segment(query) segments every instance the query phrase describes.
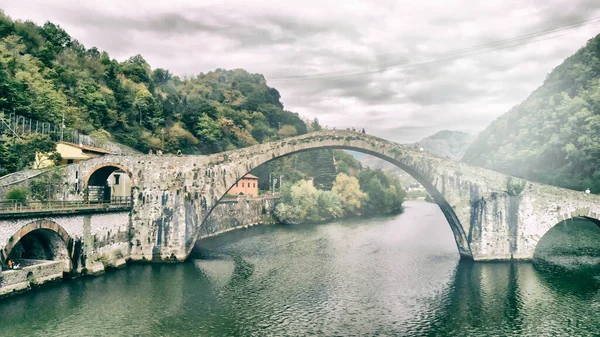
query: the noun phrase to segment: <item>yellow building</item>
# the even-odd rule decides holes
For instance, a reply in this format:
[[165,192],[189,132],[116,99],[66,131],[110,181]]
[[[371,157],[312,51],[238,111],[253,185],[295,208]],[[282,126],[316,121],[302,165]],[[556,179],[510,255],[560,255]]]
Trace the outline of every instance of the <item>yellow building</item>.
[[[88,199],[101,201],[118,200],[130,197],[132,184],[128,174],[120,170],[118,170],[110,174],[103,186],[89,186]],[[95,147],[65,142],[58,142],[56,146],[56,151],[60,154],[62,158],[58,165],[66,165],[83,161],[101,156],[114,154],[107,150]],[[49,159],[47,154],[37,153],[34,165],[35,169],[51,167],[55,164]],[[75,189],[79,186],[76,182]]]
[[[65,142],[58,142],[56,146],[56,151],[61,155],[62,159],[59,165],[65,165],[82,161],[89,159],[112,154],[110,151],[95,147]],[[53,162],[48,158],[47,154],[38,153],[36,156],[36,160],[33,168],[39,169],[53,166]]]
[[121,170],[117,170],[111,174],[107,180],[108,185],[110,188],[110,196],[111,200],[120,200],[131,197],[131,189],[132,185],[131,180],[126,172]]

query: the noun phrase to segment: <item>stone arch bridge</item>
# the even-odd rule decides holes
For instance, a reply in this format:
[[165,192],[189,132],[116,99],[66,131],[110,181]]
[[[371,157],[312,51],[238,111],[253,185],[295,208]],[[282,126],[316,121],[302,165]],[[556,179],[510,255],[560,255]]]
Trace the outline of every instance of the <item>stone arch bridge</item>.
[[[238,180],[251,170],[271,160],[298,152],[324,148],[347,149],[370,154],[393,163],[411,175],[427,189],[444,214],[453,232],[461,257],[476,260],[490,260],[531,259],[540,238],[552,227],[563,220],[576,217],[584,217],[600,224],[600,196],[522,180],[489,170],[445,159],[402,145],[364,134],[347,131],[322,131],[208,156],[139,155],[127,156],[106,156],[66,166],[62,171],[69,193],[62,193],[60,197],[71,200],[83,200],[85,187],[100,184],[115,170],[125,171],[132,180],[132,207],[129,213],[112,215],[95,215],[98,229],[106,226],[108,221],[116,221],[114,231],[103,229],[102,239],[108,247],[116,243],[122,255],[133,260],[181,261],[188,256],[198,237],[213,234],[217,230],[205,227],[205,220],[216,204]],[[84,226],[95,228],[91,220],[81,220],[80,228],[73,224],[62,225],[63,218],[52,219],[51,226],[42,218],[34,220],[46,224],[45,230],[61,227],[58,237],[77,236],[83,248],[90,243],[81,235]],[[13,225],[10,230],[0,231],[0,247],[4,260],[9,253],[6,248],[13,246],[18,225]],[[21,221],[22,226],[33,226],[25,221]],[[87,240],[97,240],[89,236]]]

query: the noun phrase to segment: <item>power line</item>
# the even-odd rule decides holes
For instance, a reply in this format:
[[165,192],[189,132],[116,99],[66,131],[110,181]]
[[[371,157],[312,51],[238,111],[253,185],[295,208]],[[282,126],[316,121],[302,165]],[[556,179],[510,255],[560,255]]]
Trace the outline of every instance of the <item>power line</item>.
[[[562,31],[580,27],[591,24],[600,22],[600,18],[596,18],[571,24],[542,31],[519,36],[482,45],[465,48],[452,51],[404,61],[377,65],[369,67],[365,70],[347,70],[334,72],[330,72],[313,75],[303,75],[273,78],[269,80],[287,80],[320,79],[325,79],[351,76],[381,72],[404,65],[409,67],[459,58],[476,55],[488,52],[510,48],[537,42],[566,35],[562,34],[541,39],[529,40]],[[483,52],[472,53],[482,49]],[[436,59],[436,58],[445,57],[442,59]],[[491,48],[496,46],[499,48]]]
[[457,59],[520,46],[555,38],[566,35],[567,33],[552,35],[554,34],[597,23],[600,23],[600,17],[599,17],[541,31],[530,33],[507,39],[476,46],[459,49],[444,53],[436,54],[423,57],[396,62],[386,63],[368,67],[362,70],[353,69],[309,75],[301,75],[269,78],[271,81],[276,80],[284,81],[289,80],[307,80],[330,79],[383,72],[393,68],[406,68]]

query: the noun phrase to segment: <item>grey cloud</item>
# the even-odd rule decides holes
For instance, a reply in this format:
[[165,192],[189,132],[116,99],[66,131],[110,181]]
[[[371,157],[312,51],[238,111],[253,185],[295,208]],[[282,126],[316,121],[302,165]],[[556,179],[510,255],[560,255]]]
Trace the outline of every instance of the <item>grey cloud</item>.
[[313,94],[324,93],[334,94],[341,97],[348,97],[355,98],[365,103],[379,104],[391,101],[398,96],[398,93],[390,88],[390,84],[383,81],[377,81],[367,76],[363,77],[342,78],[336,78],[314,81]]
[[302,38],[325,33],[333,33],[350,37],[357,37],[355,28],[347,24],[327,22],[319,22],[299,18],[268,14],[253,16],[234,15],[229,13],[221,13],[214,10],[202,8],[187,9],[184,13],[169,12],[137,17],[108,15],[103,13],[82,11],[71,17],[72,22],[79,25],[121,32],[134,31],[147,33],[155,33],[169,37],[184,36],[191,34],[205,34],[227,38],[234,42],[234,48],[253,48],[266,45],[291,44]]
[[487,94],[487,90],[478,88],[473,88],[459,81],[455,81],[445,80],[447,81],[436,83],[430,83],[430,85],[414,90],[409,91],[408,96],[409,100],[413,102],[424,106],[440,104],[456,103],[460,103],[471,100],[478,96],[482,96]]
[[[567,36],[466,58],[409,66],[418,59],[455,50],[494,42],[516,36],[600,16],[600,3],[596,0],[547,0],[494,2],[485,6],[469,6],[469,0],[449,0],[438,4],[424,3],[409,10],[392,0],[374,5],[366,2],[355,8],[343,2],[331,5],[329,0],[311,4],[324,9],[316,11],[308,0],[302,3],[282,2],[276,7],[258,2],[239,1],[230,5],[219,4],[200,7],[196,4],[149,2],[137,12],[128,3],[105,0],[106,4],[69,0],[50,2],[40,0],[18,1],[0,0],[0,6],[15,19],[32,19],[39,23],[49,20],[59,24],[88,47],[95,45],[121,60],[135,54],[141,53],[152,66],[171,69],[179,75],[192,75],[220,68],[241,68],[265,74],[269,85],[277,88],[287,109],[300,112],[303,118],[318,118],[331,126],[364,126],[373,134],[398,141],[415,141],[442,129],[456,129],[472,132],[482,129],[492,120],[523,99],[544,80],[545,75],[593,36],[593,27],[573,31]],[[314,76],[335,71],[365,73],[355,76],[305,80],[272,80],[295,75]],[[532,14],[520,16],[519,11]],[[385,71],[383,66],[395,65]],[[328,12],[327,8],[339,8]]]
[[537,0],[533,2],[540,8],[540,16],[542,19],[541,27],[549,28],[566,25],[590,19],[597,16],[599,10],[600,12],[600,3],[596,0],[551,1],[543,0]]

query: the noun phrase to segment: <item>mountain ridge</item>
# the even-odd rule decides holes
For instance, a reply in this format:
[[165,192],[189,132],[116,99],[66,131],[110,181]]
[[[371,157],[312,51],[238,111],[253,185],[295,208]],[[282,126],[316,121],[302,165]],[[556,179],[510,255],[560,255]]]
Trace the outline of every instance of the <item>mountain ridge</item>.
[[596,35],[584,46],[550,72],[541,86],[535,90],[523,101],[495,120],[478,135],[466,152],[463,161],[470,164],[484,167],[530,180],[571,189],[582,190],[590,188],[594,194],[600,191],[600,35]]

